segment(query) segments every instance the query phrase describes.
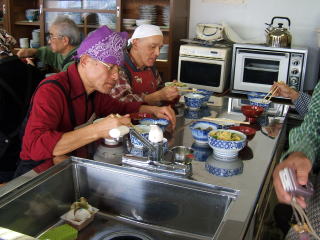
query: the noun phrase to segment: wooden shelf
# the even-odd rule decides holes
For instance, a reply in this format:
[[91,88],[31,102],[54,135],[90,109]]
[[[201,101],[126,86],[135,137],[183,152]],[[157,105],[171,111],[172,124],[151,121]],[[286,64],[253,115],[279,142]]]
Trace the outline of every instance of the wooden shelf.
[[[123,26],[123,29],[127,31],[134,31],[137,27],[138,26],[126,27]],[[169,32],[170,29],[168,28],[170,27],[160,26],[159,26],[162,32]]]
[[17,21],[16,20],[15,25],[19,25],[32,26],[40,26],[40,22],[39,21],[31,22],[30,22],[26,20],[21,20],[23,21]]
[[73,9],[57,8],[44,8],[44,12],[73,12],[78,13],[76,12],[85,13],[107,13],[116,14],[117,12],[116,10],[112,10],[98,9]]

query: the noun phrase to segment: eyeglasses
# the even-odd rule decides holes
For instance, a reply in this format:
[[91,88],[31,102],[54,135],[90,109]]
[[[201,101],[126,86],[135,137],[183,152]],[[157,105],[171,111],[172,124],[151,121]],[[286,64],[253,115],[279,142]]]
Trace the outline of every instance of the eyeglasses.
[[64,36],[60,35],[55,36],[51,33],[46,33],[46,37],[47,41],[55,39],[61,38]]
[[108,68],[109,72],[111,69],[112,74],[116,74],[115,73],[119,74],[119,70],[120,71],[118,66],[116,65],[112,65],[112,66],[99,60],[96,60]]

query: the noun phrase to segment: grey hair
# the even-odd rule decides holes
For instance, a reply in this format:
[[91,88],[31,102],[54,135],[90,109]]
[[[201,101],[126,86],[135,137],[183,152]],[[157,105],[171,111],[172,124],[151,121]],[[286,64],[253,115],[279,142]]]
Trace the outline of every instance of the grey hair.
[[53,25],[57,28],[59,35],[64,36],[69,38],[69,44],[73,46],[77,46],[78,45],[81,43],[81,38],[79,29],[75,22],[67,16],[63,15],[61,15],[57,17],[51,25],[52,27]]

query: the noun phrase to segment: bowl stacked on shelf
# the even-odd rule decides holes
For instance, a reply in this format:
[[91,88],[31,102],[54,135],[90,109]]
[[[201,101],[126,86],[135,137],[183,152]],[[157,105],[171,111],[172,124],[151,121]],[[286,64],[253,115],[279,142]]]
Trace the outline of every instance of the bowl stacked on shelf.
[[151,20],[151,24],[157,25],[157,9],[156,5],[142,5],[139,7],[140,19],[147,19]]

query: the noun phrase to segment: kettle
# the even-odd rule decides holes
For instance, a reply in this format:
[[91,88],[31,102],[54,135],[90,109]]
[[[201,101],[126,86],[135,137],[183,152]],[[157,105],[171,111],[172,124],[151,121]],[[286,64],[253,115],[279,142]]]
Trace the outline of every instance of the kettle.
[[272,20],[270,24],[266,23],[267,26],[268,24],[268,28],[264,31],[266,31],[266,42],[267,46],[276,47],[280,47],[289,48],[291,47],[291,43],[292,37],[290,33],[287,29],[283,27],[283,23],[278,23],[278,27],[273,27],[273,23],[275,19],[282,19],[287,20],[288,24],[288,28],[290,28],[290,23],[291,25],[290,19],[286,17],[281,17],[277,16],[272,18]]

